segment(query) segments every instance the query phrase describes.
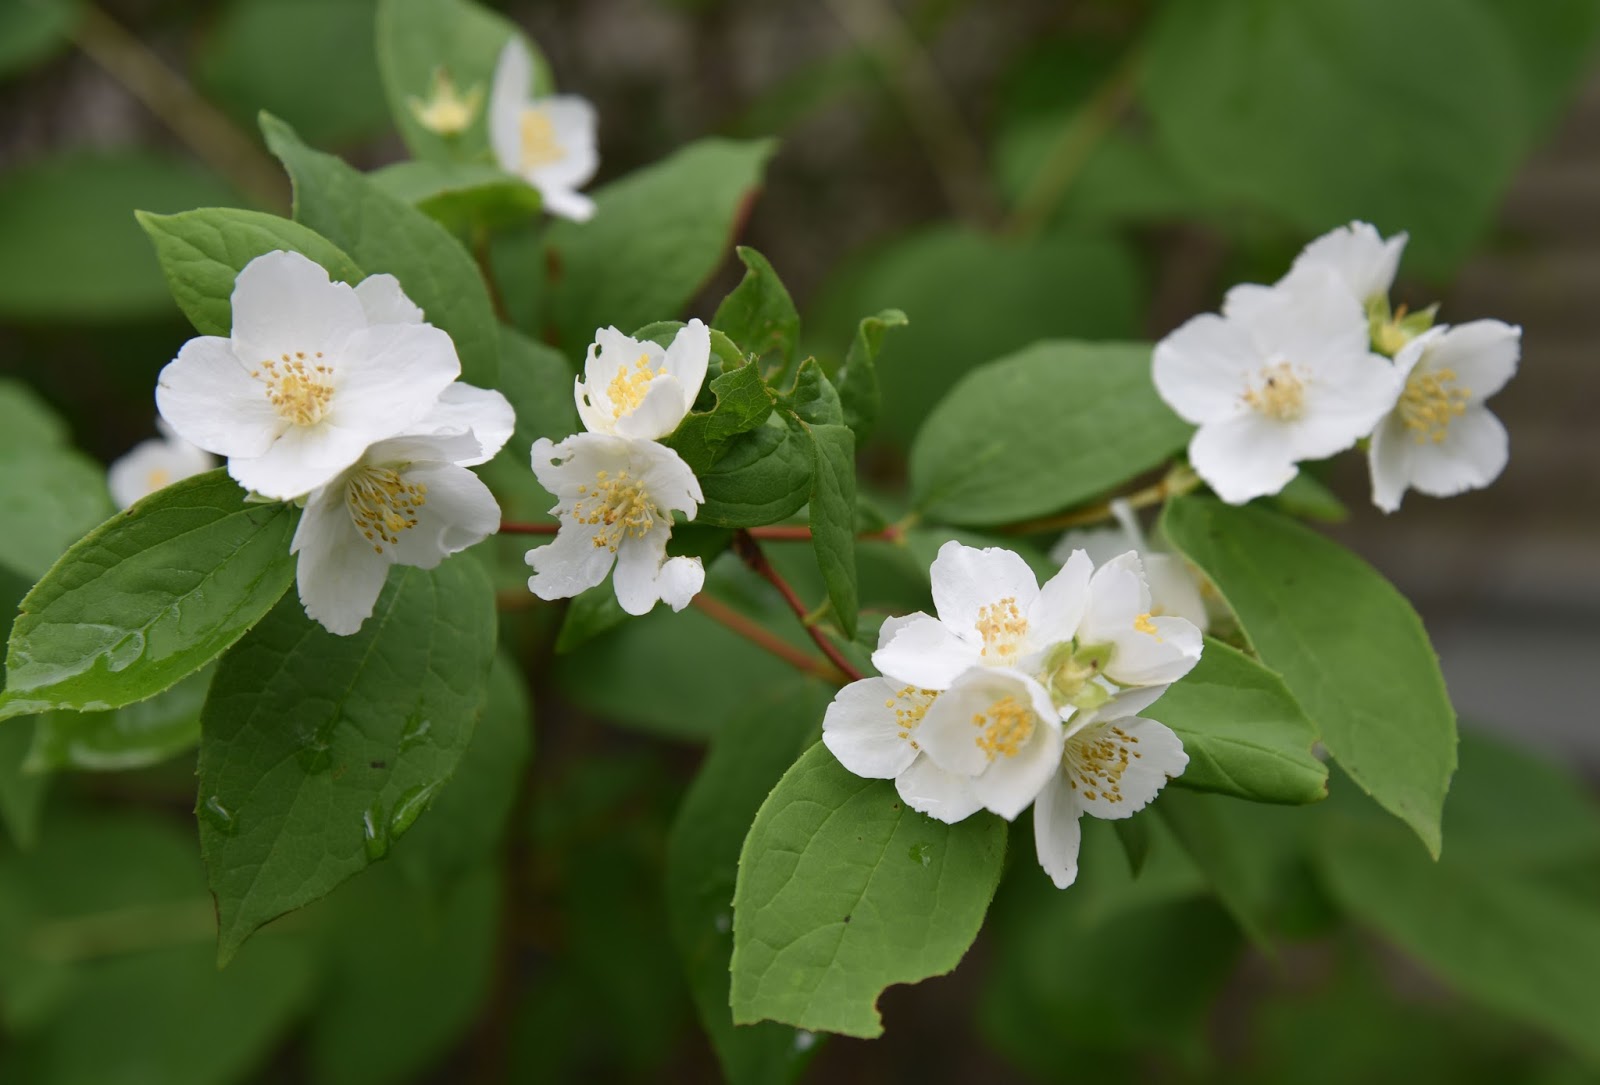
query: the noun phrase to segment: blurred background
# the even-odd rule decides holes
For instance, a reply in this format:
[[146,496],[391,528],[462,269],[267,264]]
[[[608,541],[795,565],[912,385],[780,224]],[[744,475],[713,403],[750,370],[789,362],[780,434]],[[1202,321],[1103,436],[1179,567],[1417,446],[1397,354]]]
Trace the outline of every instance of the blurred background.
[[[1594,63],[1600,4],[1586,0],[1202,0],[977,3],[972,0],[576,0],[494,4],[543,48],[561,89],[590,97],[600,109],[601,185],[708,134],[781,140],[739,239],[769,257],[798,301],[814,352],[837,353],[861,315],[893,305],[911,317],[880,360],[892,418],[864,461],[878,486],[893,492],[915,424],[964,371],[1042,337],[1152,340],[1219,302],[1229,284],[1277,279],[1306,240],[1356,217],[1412,236],[1394,298],[1418,308],[1439,300],[1445,322],[1495,317],[1524,326],[1522,370],[1492,405],[1511,433],[1511,465],[1493,488],[1442,502],[1413,494],[1393,517],[1371,508],[1361,458],[1344,456],[1325,479],[1351,511],[1328,529],[1384,571],[1422,612],[1462,719],[1514,746],[1538,750],[1593,780],[1600,767],[1595,665],[1600,653],[1600,388],[1600,71]],[[371,45],[375,0],[107,0],[0,0],[0,375],[24,379],[67,419],[79,447],[105,462],[153,433],[153,378],[189,334],[131,212],[234,204],[287,213],[288,187],[254,133],[257,110],[276,112],[313,144],[369,170],[401,158]],[[1555,1045],[1464,1000],[1366,935],[1319,926],[1314,903],[1299,920],[1318,936],[1271,956],[1251,949],[1210,899],[1152,893],[1136,932],[1097,926],[1094,900],[1072,902],[1074,929],[1030,930],[1029,885],[1006,886],[990,927],[1017,915],[1009,936],[990,934],[954,977],[885,996],[886,1040],[827,1043],[808,1080],[1597,1081]],[[715,1077],[654,903],[662,834],[698,756],[694,746],[593,727],[583,711],[538,687],[541,747],[508,844],[533,929],[518,966],[464,965],[472,949],[441,946],[436,977],[459,995],[421,1027],[374,991],[345,992],[256,953],[277,986],[238,1014],[266,1024],[183,1080],[697,1080]],[[134,800],[147,809],[119,827],[73,822],[84,856],[112,847],[95,834],[131,832],[128,855],[193,838],[183,794],[191,761],[62,787],[52,810]],[[78,1042],[137,1045],[138,1017],[110,990],[64,1025],[12,991],[2,1005],[32,1081],[121,1080],[62,1053]],[[1114,973],[1164,976],[1160,956],[1130,964],[1103,947],[1126,932],[1157,954],[1168,931],[1188,963],[1161,992],[1121,989]],[[1088,958],[1107,986],[1094,992],[1037,971],[1053,945],[1066,973]],[[372,1062],[390,1033],[427,1033],[410,1058]],[[462,919],[463,947],[496,915],[490,887]],[[706,319],[739,273],[726,266],[692,308]],[[352,885],[324,909],[361,912]]]

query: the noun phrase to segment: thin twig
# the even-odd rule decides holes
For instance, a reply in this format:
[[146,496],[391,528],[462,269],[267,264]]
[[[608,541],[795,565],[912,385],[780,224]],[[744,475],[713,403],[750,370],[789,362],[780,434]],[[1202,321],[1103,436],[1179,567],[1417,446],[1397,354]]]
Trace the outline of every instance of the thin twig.
[[1199,477],[1187,466],[1174,467],[1161,481],[1124,496],[1056,515],[1006,525],[997,529],[1001,533],[1011,535],[1023,535],[1062,530],[1095,524],[1114,519],[1113,504],[1118,501],[1126,502],[1129,507],[1136,510],[1160,504],[1171,498],[1191,492],[1199,485]]
[[755,644],[800,670],[834,684],[841,685],[849,680],[846,675],[780,638],[751,619],[705,592],[701,592],[694,597],[693,605],[707,615]]
[[71,33],[78,47],[140,101],[188,146],[192,152],[246,196],[267,208],[286,212],[289,204],[286,178],[275,162],[224,114],[196,92],[180,75],[139,39],[97,7],[89,3],[83,7]]
[[842,674],[852,681],[860,680],[863,676],[819,627],[806,623],[809,610],[788,583],[772,565],[754,538],[746,531],[739,531],[734,536],[733,549],[750,569],[773,585],[799,620],[812,640]]
[[[753,538],[775,541],[809,541],[812,537],[811,529],[803,525],[770,525],[746,529]],[[535,523],[508,521],[501,524],[499,530],[500,534],[553,535],[558,532],[559,525],[552,523]],[[861,533],[857,537],[858,541],[877,541],[898,542],[903,539],[903,530],[895,525],[889,525],[879,530]]]

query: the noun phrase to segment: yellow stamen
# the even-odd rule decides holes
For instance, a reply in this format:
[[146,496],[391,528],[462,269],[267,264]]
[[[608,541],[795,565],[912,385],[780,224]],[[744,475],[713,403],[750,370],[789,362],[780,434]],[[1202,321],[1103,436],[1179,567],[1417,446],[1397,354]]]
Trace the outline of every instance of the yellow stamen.
[[994,661],[1007,661],[1017,652],[1028,629],[1027,621],[1018,608],[1015,597],[1005,597],[997,602],[980,608],[975,626],[983,641],[982,655]]
[[991,704],[987,712],[973,715],[972,723],[981,730],[975,741],[992,762],[998,756],[1014,757],[1031,737],[1035,729],[1037,717],[1030,708],[1017,701],[1015,697],[1008,695]]
[[523,170],[532,170],[551,165],[567,157],[567,152],[557,139],[553,123],[545,110],[531,106],[524,109],[520,119],[521,165]]
[[1417,444],[1440,443],[1446,438],[1452,419],[1464,413],[1471,394],[1469,389],[1457,385],[1457,374],[1448,367],[1427,371],[1418,366],[1409,377],[1398,406],[1402,422],[1414,433]]
[[898,737],[909,742],[913,749],[920,749],[919,744],[911,737],[911,733],[923,719],[938,693],[934,691],[911,686],[907,686],[900,689],[890,698],[885,701],[885,707],[893,710],[899,730]]
[[652,370],[648,354],[641,353],[631,369],[624,364],[607,386],[607,393],[613,404],[613,418],[618,419],[637,408],[643,401],[653,380],[665,372],[664,367]]
[[1262,368],[1260,375],[1260,383],[1258,387],[1247,389],[1243,396],[1244,402],[1267,417],[1280,422],[1288,422],[1299,418],[1304,409],[1304,385],[1289,363],[1284,362]]
[[1070,786],[1076,791],[1081,781],[1086,799],[1103,798],[1112,804],[1124,801],[1119,782],[1130,765],[1130,757],[1139,758],[1139,754],[1130,752],[1129,746],[1138,744],[1138,739],[1117,726],[1103,727],[1089,729],[1069,739],[1063,751],[1063,760]]
[[408,107],[419,124],[437,134],[448,138],[457,136],[471,125],[477,115],[483,96],[482,85],[475,85],[464,95],[460,93],[446,70],[441,68],[435,71],[431,93],[427,102],[412,96],[408,100]]
[[597,548],[606,548],[615,552],[625,537],[642,538],[650,532],[660,512],[641,483],[624,470],[613,476],[607,471],[598,471],[595,484],[583,491],[584,496],[572,506],[571,515],[577,522],[596,527],[592,544]]
[[173,481],[170,471],[163,467],[157,467],[148,472],[146,479],[146,490],[152,493],[164,488]]
[[384,553],[383,544],[396,545],[402,533],[418,525],[417,511],[426,504],[427,485],[407,483],[398,472],[390,468],[364,467],[357,471],[346,485],[346,504],[357,527],[378,554]]
[[267,398],[282,419],[294,425],[312,426],[323,418],[334,395],[331,366],[308,360],[305,352],[295,352],[294,356],[284,352],[278,360],[266,360],[251,375],[265,383]]
[[1158,630],[1151,620],[1153,613],[1147,612],[1137,616],[1133,624],[1135,629],[1140,632],[1160,639]]

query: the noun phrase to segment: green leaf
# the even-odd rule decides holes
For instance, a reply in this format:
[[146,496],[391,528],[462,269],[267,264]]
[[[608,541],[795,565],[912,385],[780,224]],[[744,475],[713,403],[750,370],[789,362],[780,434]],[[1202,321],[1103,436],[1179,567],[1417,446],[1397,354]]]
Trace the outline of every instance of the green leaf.
[[204,711],[197,806],[203,851],[219,913],[219,960],[225,964],[257,926],[316,899],[387,852],[392,841],[406,832],[455,770],[471,737],[496,639],[492,589],[480,565],[471,557],[459,557],[431,571],[397,566],[362,631],[346,638],[331,635],[305,617],[297,599],[284,600],[220,666]]
[[465,163],[413,160],[390,165],[368,175],[378,186],[423,211],[459,237],[470,237],[476,231],[494,231],[525,223],[536,217],[543,206],[539,191],[521,179],[487,163],[469,162]]
[[1590,71],[1596,39],[1600,36],[1600,8],[1587,0],[1559,0],[1538,4],[1526,4],[1511,0],[1480,0],[1500,26],[1503,39],[1514,55],[1524,90],[1522,101],[1528,120],[1525,130],[1537,143],[1561,115],[1580,79]]
[[282,117],[313,142],[340,144],[370,137],[384,131],[388,115],[373,45],[374,0],[232,0],[209,28],[204,49],[196,53],[195,77],[207,94],[246,126],[263,110]]
[[725,371],[711,380],[708,385],[716,403],[711,411],[692,411],[665,442],[679,454],[691,468],[698,472],[711,468],[732,438],[755,429],[767,420],[773,409],[773,398],[757,364],[748,363]]
[[[488,153],[487,105],[495,64],[505,43],[519,31],[502,16],[468,0],[380,0],[377,21],[377,55],[390,110],[404,141],[415,158],[436,161],[469,161]],[[471,124],[457,136],[449,137],[433,132],[418,122],[412,102],[426,103],[434,96],[436,73],[445,72],[461,95],[477,94],[479,107]],[[547,67],[537,49],[523,39],[534,59],[534,93],[550,93],[551,86]]]
[[888,781],[861,779],[847,772],[819,742],[796,762],[762,805],[741,851],[735,895],[731,1001],[736,1025],[768,1020],[871,1039],[883,1032],[875,1001],[884,988],[944,974],[954,968],[976,936],[1000,876],[1007,828],[1002,820],[982,814],[950,826],[905,808]]
[[78,152],[47,158],[9,171],[0,183],[0,235],[7,239],[0,253],[0,317],[26,321],[122,320],[167,312],[167,292],[132,216],[135,208],[162,211],[231,203],[237,198],[227,186],[184,160],[148,151]]
[[0,726],[0,820],[19,849],[27,850],[33,847],[37,839],[40,816],[50,780],[49,776],[25,771],[23,766],[38,725],[37,721],[25,718]]
[[1208,638],[1199,664],[1143,714],[1166,724],[1181,738],[1190,763],[1176,782],[1189,789],[1222,793],[1257,802],[1300,804],[1319,801],[1327,796],[1327,767],[1311,753],[1318,733],[1279,676],[1225,643]]
[[1251,941],[1270,956],[1275,954],[1267,934],[1268,922],[1257,893],[1252,891],[1252,867],[1241,849],[1244,845],[1229,833],[1228,827],[1218,814],[1215,804],[1224,800],[1175,790],[1160,797],[1153,807],[1205,878],[1219,901]]
[[1409,230],[1408,266],[1437,275],[1457,265],[1487,228],[1529,135],[1522,90],[1506,35],[1481,6],[1456,0],[1417,0],[1398,7],[1384,0],[1304,0],[1291,4],[1264,4],[1246,0],[1199,0],[1163,7],[1148,35],[1141,94],[1159,140],[1183,169],[1241,202],[1281,216],[1311,234],[1357,217],[1375,223],[1386,232]]
[[727,1080],[735,1085],[772,1085],[793,1080],[808,1062],[807,1050],[793,1028],[769,1023],[735,1028],[729,1011],[730,963],[733,950],[732,907],[740,850],[748,830],[766,796],[797,757],[815,742],[828,695],[817,683],[790,681],[778,692],[744,708],[720,730],[674,820],[667,847],[666,892],[673,937],[687,973],[699,1016],[716,1052]]
[[1270,500],[1273,505],[1287,514],[1322,523],[1342,523],[1348,518],[1348,510],[1335,494],[1307,470],[1301,469],[1282,490]]
[[810,425],[842,424],[844,419],[841,399],[836,388],[829,380],[816,360],[812,357],[799,367],[792,389],[782,395],[783,403],[801,422]]
[[155,765],[194,747],[200,740],[200,716],[212,675],[209,667],[190,676],[152,698],[108,712],[75,713],[63,711],[47,712],[38,718],[25,764],[29,773],[67,769],[87,771],[119,771]]
[[42,575],[71,544],[113,512],[102,467],[72,447],[62,421],[24,384],[0,379],[0,502],[8,511],[5,530],[0,532],[0,570],[8,569],[32,581]]
[[285,123],[265,114],[260,123],[269,148],[283,162],[293,181],[295,219],[328,238],[369,274],[386,273],[396,275],[410,299],[423,309],[428,321],[451,335],[462,363],[462,380],[484,387],[497,385],[499,332],[486,287],[471,256],[446,229],[337,158],[309,149]]
[[0,10],[0,76],[45,60],[66,45],[80,9],[80,0],[22,0],[18,3],[10,3]]
[[800,320],[791,297],[768,260],[753,248],[738,245],[735,252],[748,271],[742,281],[720,304],[712,321],[713,327],[726,333],[744,352],[762,365],[763,371],[771,373],[774,384],[783,384],[794,363]]
[[1150,347],[1142,344],[1095,344],[1060,341],[1041,343],[981,367],[964,377],[925,419],[912,446],[910,467],[913,498],[925,514],[951,523],[972,526],[996,525],[1051,513],[1104,492],[1160,463],[1186,443],[1191,431],[1158,397],[1150,378]]
[[843,425],[814,425],[808,427],[815,453],[811,490],[808,503],[813,549],[827,587],[832,615],[846,638],[852,639],[856,636],[858,599],[855,539],[856,483],[853,430]]
[[262,212],[228,208],[203,208],[171,215],[136,212],[136,218],[155,247],[157,257],[177,305],[201,334],[228,337],[232,328],[231,297],[238,274],[251,260],[268,252],[283,250],[298,252],[322,266],[334,280],[354,284],[365,278],[361,270],[333,243],[300,223]]
[[[1600,1013],[1600,925],[1590,898],[1564,894],[1515,872],[1503,861],[1486,861],[1474,855],[1469,842],[1452,837],[1452,850],[1434,863],[1390,823],[1373,819],[1341,818],[1328,825],[1319,854],[1321,870],[1333,895],[1354,917],[1403,949],[1460,992],[1488,1007],[1549,1032],[1591,1060],[1600,1059],[1600,1037],[1593,1026]],[[1513,807],[1520,797],[1496,787],[1501,807]]]
[[887,309],[875,316],[862,319],[835,382],[839,391],[846,423],[855,432],[858,443],[869,437],[875,426],[881,403],[881,397],[876,362],[886,331],[907,324],[906,314],[896,309]]
[[558,344],[569,351],[580,350],[601,326],[634,327],[676,316],[719,266],[753,196],[775,145],[771,140],[744,142],[707,138],[681,149],[665,160],[602,187],[593,194],[597,207],[593,220],[581,224],[563,220],[552,223],[546,235],[546,259],[551,269],[544,321],[556,330]]
[[74,545],[27,595],[11,634],[7,658],[7,688],[0,700],[0,718],[59,708],[90,712],[119,707],[153,696],[205,665],[234,643],[274,605],[294,580],[294,558],[287,552],[299,512],[286,504],[246,504],[238,486],[219,470],[178,482],[112,518]]
[[809,437],[794,419],[774,413],[761,425],[730,440],[712,467],[696,470],[705,500],[697,512],[696,523],[733,528],[773,524],[791,515],[808,501],[814,457]]
[[837,356],[838,347],[855,335],[862,314],[893,307],[910,318],[906,328],[883,343],[877,366],[884,401],[893,407],[880,415],[881,436],[902,446],[910,444],[919,424],[962,376],[980,362],[1020,350],[1037,340],[1068,336],[1086,339],[1126,339],[1137,332],[1142,309],[1139,270],[1134,252],[1120,239],[1094,234],[1066,234],[1029,240],[1006,238],[944,223],[909,234],[847,265],[830,280],[807,315],[808,339],[817,353]]
[[1411,826],[1435,856],[1440,851],[1440,814],[1456,761],[1455,718],[1432,647],[1412,606],[1372,568],[1347,550],[1291,520],[1250,507],[1234,508],[1211,499],[1183,498],[1169,503],[1161,523],[1166,537],[1209,576],[1229,604],[1262,662],[1278,672],[1314,724],[1331,755],[1374,800]]
[[527,692],[517,666],[501,653],[491,667],[483,705],[470,742],[455,771],[418,822],[395,848],[396,861],[416,882],[442,894],[473,867],[485,863],[498,853],[508,818],[526,777],[533,744],[533,718]]

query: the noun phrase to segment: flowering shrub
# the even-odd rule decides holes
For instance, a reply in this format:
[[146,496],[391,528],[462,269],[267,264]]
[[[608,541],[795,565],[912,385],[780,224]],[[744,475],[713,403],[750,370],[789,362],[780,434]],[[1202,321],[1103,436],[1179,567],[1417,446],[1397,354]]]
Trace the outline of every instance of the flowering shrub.
[[[195,816],[224,976],[265,965],[259,943],[299,938],[290,915],[396,865],[443,900],[453,957],[488,962],[499,915],[499,843],[530,757],[530,693],[549,683],[592,714],[658,732],[688,723],[711,747],[663,845],[666,913],[702,1025],[730,1079],[792,1080],[825,1033],[877,1037],[881,993],[953,970],[988,923],[1002,942],[985,1017],[1013,1016],[1032,996],[1031,937],[1063,954],[1038,966],[1089,978],[1049,1009],[1092,1007],[1127,959],[1172,944],[1185,967],[1243,936],[1265,947],[1324,916],[1289,899],[1317,869],[1322,907],[1365,920],[1473,997],[1594,1055],[1592,975],[1600,929],[1543,896],[1531,905],[1449,862],[1446,802],[1458,764],[1457,721],[1424,628],[1409,603],[1362,559],[1303,522],[1340,512],[1316,465],[1352,453],[1366,455],[1373,503],[1397,516],[1408,491],[1442,498],[1493,484],[1509,460],[1508,434],[1485,404],[1517,371],[1522,330],[1480,314],[1406,309],[1390,299],[1408,237],[1332,220],[1271,285],[1245,284],[1153,345],[1050,338],[977,365],[926,409],[896,397],[883,348],[913,322],[896,308],[852,316],[854,336],[812,352],[779,269],[750,247],[736,250],[744,275],[705,320],[679,318],[727,248],[772,147],[711,139],[597,189],[597,110],[554,85],[540,52],[514,26],[462,0],[384,0],[378,28],[385,90],[411,159],[365,174],[263,113],[261,135],[294,184],[292,216],[221,206],[138,216],[176,303],[195,329],[151,389],[161,434],[109,468],[109,502],[74,511],[34,554],[0,547],[0,573],[16,599],[0,711],[36,772],[148,766],[196,746]],[[1539,923],[1584,940],[1571,963],[1508,985],[1445,931],[1458,889],[1473,932],[1514,944]],[[17,441],[71,459],[53,420],[19,385],[0,396]],[[881,425],[912,436],[905,491],[857,466]],[[1221,918],[1175,918],[1140,949],[1141,923],[1173,891],[1217,901]],[[47,971],[48,949],[0,937],[0,959]],[[0,980],[6,1027],[31,1004]],[[1289,828],[1272,807],[1316,807]],[[343,961],[338,933],[314,957]],[[514,253],[534,236],[537,272]]]

